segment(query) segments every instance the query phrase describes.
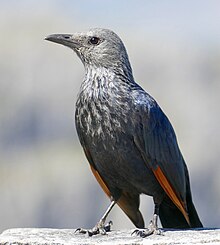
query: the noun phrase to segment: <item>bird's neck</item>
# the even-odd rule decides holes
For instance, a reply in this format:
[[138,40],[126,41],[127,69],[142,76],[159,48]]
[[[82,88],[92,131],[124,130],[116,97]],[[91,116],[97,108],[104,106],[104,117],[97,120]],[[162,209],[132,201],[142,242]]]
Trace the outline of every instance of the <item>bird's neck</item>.
[[[85,67],[86,72],[85,75],[85,81],[88,83],[99,83],[99,84],[101,87],[107,85],[115,79],[116,74],[110,69],[103,67],[97,66],[91,66],[89,65]],[[107,84],[104,84],[105,83]]]
[[90,99],[94,100],[95,99],[102,99],[102,97],[106,97],[106,93],[107,94],[110,92],[111,88],[115,86],[115,73],[110,70],[103,67],[96,67],[86,66],[86,73],[82,84],[81,85],[80,92],[81,96],[82,96],[86,97],[84,99],[89,101]]
[[115,80],[119,80],[118,79],[122,82],[133,84],[134,82],[135,84],[134,80],[131,67],[129,63],[128,62],[126,66],[120,65],[107,68],[103,66],[96,66],[88,64],[85,65],[85,69],[86,73],[85,76],[86,80],[95,81],[97,82],[98,81],[102,83],[102,82],[107,84],[104,85],[107,85]]
[[125,74],[119,70],[116,71],[113,69],[102,67],[96,67],[87,65],[85,68],[86,72],[85,77],[81,85],[81,86],[78,98],[83,103],[88,103],[91,101],[97,101],[105,103],[106,101],[111,100],[117,101],[120,93],[120,97],[126,96],[126,94],[130,94],[132,87],[137,86],[133,79],[132,72],[129,77]]

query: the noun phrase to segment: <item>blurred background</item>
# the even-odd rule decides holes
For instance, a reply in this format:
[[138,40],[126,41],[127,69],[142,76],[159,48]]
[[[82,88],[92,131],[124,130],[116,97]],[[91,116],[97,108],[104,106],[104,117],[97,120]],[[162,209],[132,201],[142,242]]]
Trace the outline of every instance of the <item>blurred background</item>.
[[[112,29],[121,37],[127,48],[136,81],[157,100],[174,126],[181,149],[189,168],[194,202],[205,227],[220,227],[220,168],[219,159],[220,135],[219,131],[220,119],[220,2],[216,0],[157,1],[97,0],[90,1],[44,0],[0,0],[0,160],[0,231],[15,227],[91,228],[105,211],[109,201],[93,177],[78,141],[74,124],[74,115],[76,96],[84,75],[84,68],[77,56],[65,47],[44,41],[46,35],[54,33],[71,33],[95,27],[103,27]],[[114,222],[113,229],[132,228],[132,224],[119,208],[115,206],[109,218]],[[147,225],[152,216],[154,203],[150,197],[142,196],[141,208]]]

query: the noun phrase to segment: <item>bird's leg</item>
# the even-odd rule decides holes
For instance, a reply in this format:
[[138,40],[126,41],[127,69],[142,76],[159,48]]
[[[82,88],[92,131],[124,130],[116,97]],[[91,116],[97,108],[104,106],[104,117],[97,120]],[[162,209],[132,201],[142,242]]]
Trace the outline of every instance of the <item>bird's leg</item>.
[[149,228],[143,229],[137,229],[131,234],[135,234],[143,238],[147,236],[149,236],[153,234],[160,235],[161,235],[161,231],[158,227],[158,223],[159,209],[159,205],[157,204],[155,204],[155,206],[153,218],[150,222],[149,226],[147,227]]
[[85,234],[87,233],[90,236],[98,234],[106,235],[105,234],[110,231],[112,223],[112,221],[111,221],[106,224],[105,223],[107,217],[110,212],[116,203],[116,201],[112,200],[111,203],[101,218],[98,222],[93,228],[88,230],[80,228],[79,228],[75,231],[77,232]]
[[100,232],[100,233],[104,234],[109,231],[110,231],[110,228],[112,224],[112,221],[111,221],[105,225],[105,222],[108,215],[116,203],[114,200],[113,200],[109,206],[106,211],[103,215],[99,221],[93,229],[95,230],[99,230]]

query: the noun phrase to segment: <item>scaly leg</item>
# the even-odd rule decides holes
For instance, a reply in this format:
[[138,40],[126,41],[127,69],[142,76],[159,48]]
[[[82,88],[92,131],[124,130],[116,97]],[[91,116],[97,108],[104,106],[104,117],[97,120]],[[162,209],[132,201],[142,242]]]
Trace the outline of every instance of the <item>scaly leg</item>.
[[100,234],[105,235],[107,231],[108,232],[110,231],[112,223],[112,221],[111,221],[106,224],[105,225],[106,219],[107,217],[110,212],[116,203],[114,200],[113,200],[109,206],[104,214],[99,221],[95,226],[94,228],[88,230],[86,229],[79,228],[74,232],[77,232],[85,234],[87,233],[90,236],[97,235],[95,234]]

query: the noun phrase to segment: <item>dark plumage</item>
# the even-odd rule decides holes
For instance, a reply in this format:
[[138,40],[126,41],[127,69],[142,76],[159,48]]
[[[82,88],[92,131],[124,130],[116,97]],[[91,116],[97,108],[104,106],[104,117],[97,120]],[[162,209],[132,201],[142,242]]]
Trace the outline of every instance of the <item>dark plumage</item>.
[[[84,33],[77,33],[72,35],[58,34],[50,35],[46,39],[69,47],[75,51],[84,64],[86,73],[77,99],[75,116],[77,132],[82,146],[95,176],[105,192],[113,200],[110,209],[117,203],[129,217],[136,227],[144,229],[144,222],[139,209],[139,195],[143,193],[152,196],[155,204],[155,212],[153,222],[153,229],[146,231],[136,232],[143,236],[150,234],[157,231],[157,215],[159,215],[163,227],[170,228],[185,228],[202,226],[192,201],[188,171],[178,145],[174,131],[168,119],[154,99],[139,86],[134,80],[126,49],[118,36],[110,30],[97,28]],[[93,230],[93,235],[100,229],[105,229],[104,224],[108,211]]]

